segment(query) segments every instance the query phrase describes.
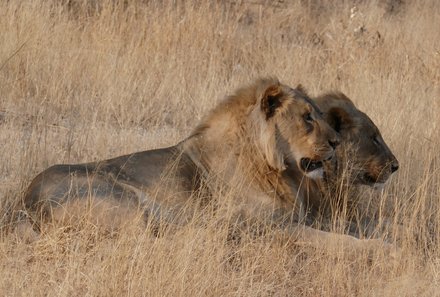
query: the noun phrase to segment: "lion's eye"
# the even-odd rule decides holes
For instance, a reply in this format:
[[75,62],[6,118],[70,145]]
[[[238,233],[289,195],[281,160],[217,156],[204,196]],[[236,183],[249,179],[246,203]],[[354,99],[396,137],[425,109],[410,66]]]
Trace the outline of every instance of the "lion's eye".
[[373,143],[378,146],[380,145],[380,143],[377,137],[378,136],[374,136],[373,138],[372,136]]
[[311,113],[306,113],[304,116],[304,120],[307,122],[313,122],[313,118],[311,117]]

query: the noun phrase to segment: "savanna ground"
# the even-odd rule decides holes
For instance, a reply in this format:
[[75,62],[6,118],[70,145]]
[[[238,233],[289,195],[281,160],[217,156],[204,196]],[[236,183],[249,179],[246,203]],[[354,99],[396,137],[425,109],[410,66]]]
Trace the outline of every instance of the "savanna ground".
[[[0,1],[0,223],[3,228],[0,237],[0,296],[363,296],[440,296],[440,132],[440,7],[436,1],[231,1],[38,1]],[[341,90],[375,121],[400,163],[400,168],[382,193],[365,192],[381,218],[392,222],[402,231],[399,237],[400,254],[393,260],[383,251],[349,254],[323,246],[319,249],[280,240],[278,235],[270,232],[259,237],[242,235],[241,242],[226,241],[228,228],[213,220],[199,224],[191,224],[165,236],[155,237],[148,228],[139,228],[137,224],[128,224],[104,233],[88,209],[75,221],[46,228],[38,239],[28,242],[12,231],[14,212],[33,176],[51,164],[93,161],[136,151],[172,145],[187,136],[204,114],[228,93],[257,77],[274,75],[288,85],[304,84],[312,96],[330,90]]]

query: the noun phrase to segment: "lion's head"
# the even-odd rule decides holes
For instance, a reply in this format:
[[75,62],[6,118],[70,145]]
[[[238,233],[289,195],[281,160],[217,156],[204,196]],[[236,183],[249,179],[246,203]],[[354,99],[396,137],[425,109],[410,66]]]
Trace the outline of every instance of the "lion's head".
[[[191,153],[192,159],[199,160],[199,166],[207,170],[220,166],[215,164],[222,164],[224,159],[228,162],[236,157],[246,160],[242,166],[251,171],[253,164],[261,168],[267,166],[279,172],[284,171],[287,167],[313,178],[322,178],[324,170],[323,162],[332,158],[335,154],[335,148],[339,142],[339,136],[328,124],[323,118],[320,110],[301,88],[293,89],[286,85],[281,84],[278,79],[258,79],[252,84],[236,90],[234,95],[229,96],[215,108],[211,112],[199,125],[185,143],[186,151]],[[231,166],[236,168],[236,163]]]
[[318,106],[312,101],[300,86],[294,89],[282,84],[275,80],[262,80],[257,83],[257,104],[251,114],[260,123],[259,134],[260,143],[269,165],[282,171],[287,167],[297,167],[305,174],[312,178],[321,178],[323,174],[323,161],[331,159],[335,153],[335,149],[339,142],[339,136],[328,124],[323,118]]
[[341,145],[337,152],[338,158],[353,163],[353,170],[351,176],[354,182],[380,188],[399,167],[399,163],[383,139],[379,130],[370,118],[364,113],[357,109],[351,100],[342,93],[336,92],[323,95],[314,99],[325,115],[326,121],[341,135]]

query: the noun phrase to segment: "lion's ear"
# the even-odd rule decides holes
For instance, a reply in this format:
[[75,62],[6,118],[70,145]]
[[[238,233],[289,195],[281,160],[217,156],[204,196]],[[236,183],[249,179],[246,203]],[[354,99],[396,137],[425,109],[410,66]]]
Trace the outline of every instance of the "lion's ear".
[[270,118],[274,115],[276,111],[282,104],[283,92],[281,87],[279,84],[275,84],[268,87],[267,87],[263,94],[263,96],[261,100],[261,109],[266,116],[266,120]]
[[353,125],[353,119],[347,111],[342,108],[338,107],[332,107],[327,113],[327,121],[332,128],[337,132],[339,133],[344,130],[351,128]]
[[295,89],[305,97],[309,97],[309,96],[306,89],[305,88],[302,84],[298,84],[296,88]]

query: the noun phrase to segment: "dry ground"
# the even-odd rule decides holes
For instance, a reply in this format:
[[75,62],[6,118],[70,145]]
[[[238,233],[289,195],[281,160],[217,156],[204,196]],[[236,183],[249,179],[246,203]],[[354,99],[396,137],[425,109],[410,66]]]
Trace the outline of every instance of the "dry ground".
[[171,145],[184,138],[206,112],[235,88],[259,76],[272,75],[293,86],[300,82],[314,95],[332,89],[342,90],[376,122],[401,164],[400,169],[384,192],[371,194],[373,204],[387,218],[404,229],[399,241],[402,251],[396,262],[379,250],[369,255],[362,253],[350,255],[324,247],[319,249],[287,243],[272,232],[258,238],[244,236],[239,243],[226,242],[227,228],[214,220],[204,225],[192,224],[172,234],[157,238],[148,231],[129,225],[104,233],[87,214],[78,222],[48,228],[37,241],[29,243],[4,230],[0,236],[0,296],[363,296],[440,296],[440,152],[440,7],[436,1],[277,1],[261,3],[257,1],[48,1],[0,1],[0,224],[7,230],[11,223],[11,212],[19,204],[24,190],[36,173],[55,163],[74,163],[97,160],[135,151]]

